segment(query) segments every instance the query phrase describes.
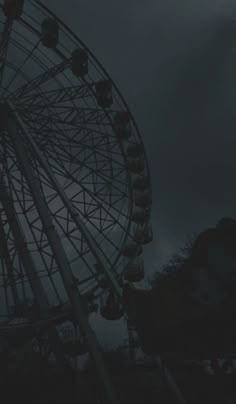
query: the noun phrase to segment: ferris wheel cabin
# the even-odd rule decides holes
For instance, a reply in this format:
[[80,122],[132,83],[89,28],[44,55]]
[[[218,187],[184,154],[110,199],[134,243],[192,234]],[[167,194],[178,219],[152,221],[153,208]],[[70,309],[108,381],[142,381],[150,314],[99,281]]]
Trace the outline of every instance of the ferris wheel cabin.
[[41,31],[41,40],[43,45],[48,48],[55,48],[58,42],[59,36],[59,27],[57,21],[52,18],[47,18],[42,22]]
[[129,113],[125,111],[119,111],[121,112],[117,112],[114,118],[114,120],[113,127],[114,125],[114,130],[118,139],[118,140],[122,141],[127,140],[131,137],[131,127]]
[[77,49],[73,51],[71,57],[71,65],[73,74],[78,77],[84,77],[88,72],[88,55],[86,50],[84,49]]
[[96,97],[98,105],[102,107],[103,108],[108,108],[113,104],[112,89],[112,84],[110,80],[101,80],[95,83],[96,90]]

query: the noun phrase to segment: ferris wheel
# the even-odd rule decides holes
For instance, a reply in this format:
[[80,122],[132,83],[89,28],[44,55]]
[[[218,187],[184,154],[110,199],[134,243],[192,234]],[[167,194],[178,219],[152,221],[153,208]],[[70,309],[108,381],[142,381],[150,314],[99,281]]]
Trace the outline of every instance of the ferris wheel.
[[116,319],[122,317],[122,311],[117,299],[121,296],[121,284],[123,280],[134,282],[142,280],[144,276],[142,254],[144,245],[152,240],[151,214],[151,187],[149,169],[144,147],[139,131],[126,103],[109,75],[83,42],[58,18],[39,1],[5,0],[0,3],[0,137],[0,240],[0,306],[1,330],[7,330],[16,323],[16,318],[35,318],[46,321],[62,322],[72,314],[79,323],[83,317],[81,328],[86,328],[86,316],[95,306],[101,295],[100,315],[108,319]]

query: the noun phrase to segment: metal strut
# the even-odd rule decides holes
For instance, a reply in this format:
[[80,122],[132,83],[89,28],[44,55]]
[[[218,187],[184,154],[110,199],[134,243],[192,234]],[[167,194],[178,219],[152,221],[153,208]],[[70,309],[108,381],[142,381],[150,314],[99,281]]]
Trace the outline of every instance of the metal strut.
[[[32,169],[31,165],[27,159],[27,154],[23,140],[27,142],[42,165],[65,204],[73,217],[75,222],[81,224],[77,214],[74,209],[71,203],[64,193],[63,189],[58,184],[45,160],[38,149],[17,113],[15,113],[12,103],[8,102],[10,112],[7,124],[8,133],[12,140],[15,151],[24,176],[26,179],[36,207],[40,216],[46,234],[53,253],[66,290],[70,301],[74,311],[75,317],[87,342],[90,353],[94,361],[97,371],[102,383],[109,403],[112,404],[119,404],[109,375],[106,369],[102,354],[95,335],[90,326],[83,306],[83,302],[76,283],[75,282],[71,268],[59,236],[53,224],[52,218],[41,190],[40,184]],[[23,139],[19,139],[18,133],[19,128],[25,137]],[[92,244],[91,236],[89,233],[89,245]],[[82,232],[88,234],[87,228]]]
[[[24,268],[32,290],[33,294],[43,316],[49,312],[50,306],[47,297],[44,292],[44,289],[41,282],[36,269],[35,264],[27,247],[27,244],[12,202],[8,195],[7,188],[2,177],[0,184],[0,200],[4,209],[14,240],[19,257],[22,263]],[[62,345],[56,330],[53,326],[48,329],[48,335],[50,342],[54,348],[54,352],[55,356],[58,361],[64,368],[69,366],[63,352]]]
[[7,239],[4,231],[4,227],[1,218],[0,219],[0,235],[2,247],[2,256],[4,260],[6,266],[8,278],[9,278],[9,282],[12,292],[12,294],[15,306],[17,306],[20,304],[20,300],[17,288],[14,280],[13,267],[10,256],[9,252],[8,247]]
[[[96,241],[91,234],[81,219],[70,200],[64,191],[62,187],[55,177],[48,163],[43,154],[38,147],[32,138],[31,134],[28,131],[24,123],[17,112],[15,110],[14,105],[11,101],[7,100],[6,103],[19,126],[23,132],[25,139],[32,149],[35,155],[51,182],[64,204],[71,216],[74,222],[84,237],[88,245],[97,261],[97,262],[104,271],[118,297],[122,300],[122,290],[115,276],[111,270],[107,261],[107,259],[103,252],[99,247]],[[17,127],[13,124],[13,131],[17,132]],[[48,213],[48,208],[45,209]],[[16,141],[20,141],[17,138]]]
[[[122,299],[122,292],[121,288],[106,262],[106,258],[97,245],[95,241],[75,210],[71,202],[56,179],[43,155],[33,140],[18,113],[14,111],[14,106],[10,101],[6,101],[15,119],[16,120],[9,120],[9,133],[12,137],[24,174],[32,193],[35,203],[47,232],[48,238],[52,248],[71,303],[74,308],[78,322],[88,342],[89,348],[105,390],[110,404],[117,404],[117,401],[110,378],[106,370],[103,359],[94,334],[89,325],[86,314],[84,312],[80,294],[75,284],[71,269],[59,238],[53,225],[52,220],[41,191],[38,181],[34,175],[31,166],[26,160],[26,155],[23,144],[17,138],[17,123],[24,134],[25,139],[31,147],[35,155],[48,176],[71,215],[74,221],[85,238],[95,257],[104,270],[114,289],[119,298]],[[160,369],[164,370],[165,377],[175,397],[180,404],[187,404],[184,398],[167,367],[161,362],[160,358],[157,358],[157,363]]]

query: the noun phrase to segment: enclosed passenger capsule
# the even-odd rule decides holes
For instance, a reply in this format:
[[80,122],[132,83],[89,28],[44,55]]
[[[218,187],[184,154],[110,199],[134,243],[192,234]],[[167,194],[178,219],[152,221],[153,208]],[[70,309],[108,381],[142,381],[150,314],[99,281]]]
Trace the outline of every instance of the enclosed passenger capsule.
[[84,49],[77,49],[73,51],[71,57],[71,66],[73,74],[78,77],[84,77],[88,72],[88,55],[86,50]]
[[129,258],[133,258],[142,254],[142,246],[140,245],[136,242],[132,240],[129,240],[124,246],[122,250],[122,254],[126,257]]
[[134,223],[138,224],[143,225],[147,222],[149,218],[149,214],[147,210],[144,210],[140,208],[135,208],[131,219]]
[[142,191],[148,188],[149,186],[149,180],[147,176],[135,176],[134,180],[133,178],[133,183],[132,185],[134,190],[141,191]]
[[131,129],[129,113],[125,111],[120,111],[119,113],[118,111],[114,117],[114,129],[118,140],[123,141],[129,139],[131,135]]
[[142,144],[133,144],[129,146],[128,147],[126,153],[128,157],[134,158],[138,158],[142,156],[144,153],[144,148]]
[[47,18],[42,22],[41,33],[41,40],[43,45],[48,48],[55,48],[58,42],[59,34],[59,27],[57,21],[52,18]]
[[134,197],[135,205],[139,207],[144,209],[148,208],[151,204],[152,200],[150,191],[146,191],[142,192],[136,192]]
[[137,242],[141,244],[145,244],[150,243],[153,239],[153,233],[151,224],[150,223],[141,228],[136,229],[135,233],[134,234],[134,238]]
[[102,107],[103,108],[108,108],[113,104],[112,89],[112,82],[109,80],[101,80],[96,83],[96,97],[98,105]]
[[5,0],[4,2],[3,9],[4,15],[9,18],[17,18],[21,17],[23,11],[24,1],[25,0]]
[[138,158],[140,159],[129,159],[127,163],[128,170],[131,172],[135,174],[139,174],[143,172],[145,167],[144,159],[142,158]]
[[129,282],[138,282],[144,279],[144,269],[143,260],[139,258],[135,258],[132,262],[128,264],[124,271],[124,279]]

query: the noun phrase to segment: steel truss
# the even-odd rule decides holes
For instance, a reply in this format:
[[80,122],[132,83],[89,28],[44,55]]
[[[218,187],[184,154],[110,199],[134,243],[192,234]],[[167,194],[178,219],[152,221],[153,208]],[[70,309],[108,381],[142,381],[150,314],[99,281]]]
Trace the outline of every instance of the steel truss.
[[[127,242],[136,243],[135,232],[144,230],[150,221],[151,203],[145,206],[145,222],[134,221],[136,191],[133,187],[133,180],[143,180],[151,193],[149,168],[142,140],[134,120],[121,94],[99,62],[80,39],[60,20],[38,1],[30,0],[24,4],[23,13],[15,17],[0,4],[0,42],[0,177],[0,235],[2,242],[0,253],[0,329],[3,334],[8,332],[12,316],[23,303],[30,301],[35,302],[39,310],[39,317],[32,326],[45,327],[50,343],[58,360],[67,367],[66,360],[56,326],[70,313],[79,326],[94,360],[109,402],[117,402],[109,376],[106,371],[98,344],[88,322],[88,307],[107,289],[113,290],[118,299],[122,300],[121,282],[128,264],[137,256],[125,256],[122,251]],[[60,30],[59,42],[53,48],[47,47],[42,37],[42,23],[48,18],[54,19]],[[82,49],[88,55],[89,69],[85,76],[74,75],[72,67],[74,49]],[[112,83],[112,104],[107,103],[106,97],[97,97],[98,82]],[[134,159],[134,165],[141,160],[142,171],[129,170],[131,159],[127,153],[133,147],[141,151],[140,157]],[[117,120],[123,114],[129,117],[124,139],[117,130]],[[51,314],[54,307],[62,309],[58,317]]]

